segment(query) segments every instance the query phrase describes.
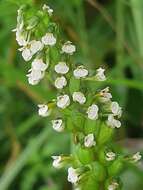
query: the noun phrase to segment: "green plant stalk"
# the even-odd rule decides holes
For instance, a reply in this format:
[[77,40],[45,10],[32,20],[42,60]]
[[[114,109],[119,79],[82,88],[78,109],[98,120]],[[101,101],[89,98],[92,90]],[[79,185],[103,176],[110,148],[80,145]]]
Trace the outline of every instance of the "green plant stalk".
[[143,39],[143,29],[142,16],[143,18],[142,10],[143,2],[140,0],[130,0],[132,12],[133,17],[136,31],[136,34],[138,46],[138,50],[141,57],[143,58],[143,45],[142,41]]

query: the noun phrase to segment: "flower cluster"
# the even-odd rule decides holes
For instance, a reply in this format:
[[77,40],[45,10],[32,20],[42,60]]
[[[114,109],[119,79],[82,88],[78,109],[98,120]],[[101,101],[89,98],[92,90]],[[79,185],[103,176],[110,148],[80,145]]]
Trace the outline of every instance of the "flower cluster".
[[[75,189],[82,189],[82,181],[85,176],[91,175],[95,172],[99,172],[105,173],[100,180],[100,175],[97,174],[97,184],[103,183],[106,179],[106,173],[112,179],[111,184],[108,185],[107,190],[113,190],[118,189],[119,184],[114,181],[114,177],[106,166],[110,166],[109,168],[113,167],[115,161],[118,161],[119,157],[114,151],[106,151],[106,146],[108,149],[108,143],[111,139],[114,128],[121,128],[121,123],[119,120],[122,114],[122,109],[119,105],[118,102],[112,101],[112,95],[108,87],[92,93],[84,83],[86,83],[86,79],[91,76],[92,72],[83,65],[77,65],[71,62],[71,56],[77,51],[76,47],[72,42],[68,41],[62,44],[58,37],[57,33],[55,29],[56,24],[52,22],[51,17],[53,15],[53,11],[49,6],[44,5],[41,10],[42,19],[48,19],[51,23],[48,29],[45,25],[46,31],[41,33],[41,29],[38,36],[37,34],[39,29],[38,24],[40,21],[33,26],[32,24],[27,26],[25,11],[26,11],[23,7],[18,10],[17,22],[17,26],[15,30],[16,34],[16,39],[20,47],[20,51],[22,52],[22,56],[25,61],[31,61],[31,67],[29,70],[27,75],[29,84],[36,85],[47,75],[51,78],[51,84],[57,91],[57,96],[54,100],[47,103],[38,104],[38,114],[42,117],[47,117],[51,114],[52,119],[51,123],[54,130],[58,132],[68,131],[73,133],[75,139],[75,143],[78,148],[78,153],[74,152],[76,156],[72,155],[67,157],[62,155],[58,156],[52,156],[53,162],[53,166],[56,168],[60,168],[64,166],[68,166],[68,181],[75,185]],[[94,72],[94,79],[98,82],[106,81],[105,69],[100,67]],[[51,52],[58,50],[58,61],[52,61]],[[139,152],[132,157],[132,161],[137,161],[141,158]],[[97,155],[101,151],[103,155],[98,157]],[[70,121],[71,129],[68,128],[69,122]],[[88,160],[83,160],[84,155]],[[73,113],[75,114],[73,121],[72,119]],[[94,172],[94,168],[98,168],[98,170]],[[42,23],[48,23],[47,21]],[[49,72],[46,72],[48,68]],[[102,147],[103,151],[100,150]],[[43,29],[44,27],[40,25]]]

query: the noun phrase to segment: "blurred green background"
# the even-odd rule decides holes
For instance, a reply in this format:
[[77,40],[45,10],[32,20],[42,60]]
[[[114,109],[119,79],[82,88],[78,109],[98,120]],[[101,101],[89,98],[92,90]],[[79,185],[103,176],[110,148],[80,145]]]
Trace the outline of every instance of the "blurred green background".
[[[53,98],[55,93],[51,87],[45,80],[39,85],[34,87],[29,85],[25,76],[29,67],[22,59],[15,40],[15,34],[10,31],[15,28],[16,24],[17,8],[24,3],[35,4],[40,7],[44,3],[48,3],[54,10],[54,19],[59,23],[63,30],[64,39],[69,39],[77,45],[78,51],[75,58],[76,62],[83,63],[94,70],[101,65],[106,68],[109,79],[107,82],[112,89],[114,99],[118,101],[123,108],[122,128],[117,135],[117,141],[127,148],[130,152],[143,151],[143,50],[143,0],[50,0],[46,1],[42,0],[0,0],[0,102],[0,176],[0,190],[70,190],[71,188],[66,179],[66,172],[63,170],[56,171],[51,165],[51,155],[63,153],[68,153],[70,145],[69,135],[65,134],[57,134],[52,130],[48,119],[41,119],[37,114],[37,103]],[[122,175],[122,179],[124,184],[123,190],[139,190],[143,189],[143,165],[141,162],[138,166],[127,167],[125,171]],[[95,82],[91,82],[94,88]]]

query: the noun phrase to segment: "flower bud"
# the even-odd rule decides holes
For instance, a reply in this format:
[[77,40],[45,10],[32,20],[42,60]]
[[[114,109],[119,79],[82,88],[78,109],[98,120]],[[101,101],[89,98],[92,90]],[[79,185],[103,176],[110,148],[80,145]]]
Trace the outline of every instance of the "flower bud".
[[80,162],[85,165],[91,163],[94,159],[94,154],[92,150],[90,149],[83,148],[79,146],[78,146],[76,150],[76,153]]
[[120,171],[121,172],[123,168],[123,160],[120,158],[116,159],[108,168],[108,172],[110,176],[114,176],[119,175]]

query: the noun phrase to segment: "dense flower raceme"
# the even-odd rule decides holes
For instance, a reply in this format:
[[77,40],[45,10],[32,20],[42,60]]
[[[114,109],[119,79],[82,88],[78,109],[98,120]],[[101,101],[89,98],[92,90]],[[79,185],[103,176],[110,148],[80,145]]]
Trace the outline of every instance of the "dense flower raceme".
[[[52,20],[53,10],[45,4],[40,11],[41,19],[46,20],[43,23],[51,22],[49,26],[42,26],[42,32],[44,27],[46,28],[45,33],[40,33],[37,38],[38,23],[37,21],[33,27],[33,21],[28,27],[25,15],[26,10],[23,7],[18,10],[17,22],[17,26],[14,30],[16,33],[16,39],[20,47],[20,51],[22,52],[22,56],[25,61],[31,61],[31,67],[29,70],[27,75],[29,84],[36,85],[47,75],[53,80],[50,80],[52,84],[58,91],[57,96],[52,102],[52,107],[51,102],[38,105],[38,114],[42,117],[47,117],[51,114],[52,119],[51,123],[53,128],[56,132],[69,131],[74,133],[75,142],[79,148],[79,150],[76,156],[69,156],[68,159],[63,156],[52,156],[53,162],[53,166],[58,169],[66,165],[68,166],[68,181],[74,184],[75,188],[79,190],[82,189],[82,179],[85,175],[89,175],[94,171],[93,167],[102,168],[100,161],[106,169],[100,172],[107,173],[111,180],[112,179],[105,189],[110,190],[116,190],[120,185],[114,179],[107,167],[109,165],[111,169],[113,164],[118,160],[118,154],[114,151],[105,151],[106,147],[108,148],[108,141],[110,141],[112,136],[112,132],[114,128],[120,128],[121,126],[120,118],[122,114],[122,109],[117,102],[112,101],[112,95],[108,87],[91,94],[89,89],[83,87],[87,77],[91,76],[90,71],[83,65],[76,65],[70,62],[70,58],[76,51],[76,47],[72,42],[68,41],[60,45],[61,40],[59,39],[55,28],[56,24],[52,22]],[[71,121],[72,125],[72,129],[68,129],[67,116],[64,111],[70,111],[67,113],[71,113],[71,110],[80,117],[80,121],[84,120],[84,124],[79,124],[77,119],[76,124]],[[96,70],[94,78],[97,82],[106,80],[105,69],[100,67]],[[127,159],[132,162],[136,162],[142,158],[139,152]],[[59,58],[57,62],[53,61],[50,52],[56,50],[58,49]],[[107,180],[105,176],[98,180],[98,173],[97,175],[96,183],[101,182],[103,187],[103,182]],[[99,147],[103,149],[103,156],[98,156]],[[84,154],[86,154],[87,161],[83,160]],[[84,152],[81,159],[80,153]],[[54,114],[54,108],[56,111],[56,117]],[[78,125],[82,125],[77,128],[75,127]],[[85,123],[89,123],[86,127]],[[88,158],[89,154],[92,158]],[[75,83],[71,84],[73,80]],[[94,124],[93,129],[91,126]],[[71,91],[71,85],[73,86]],[[99,132],[103,132],[103,135]],[[86,170],[88,164],[88,169]],[[76,119],[76,115],[74,119]]]

